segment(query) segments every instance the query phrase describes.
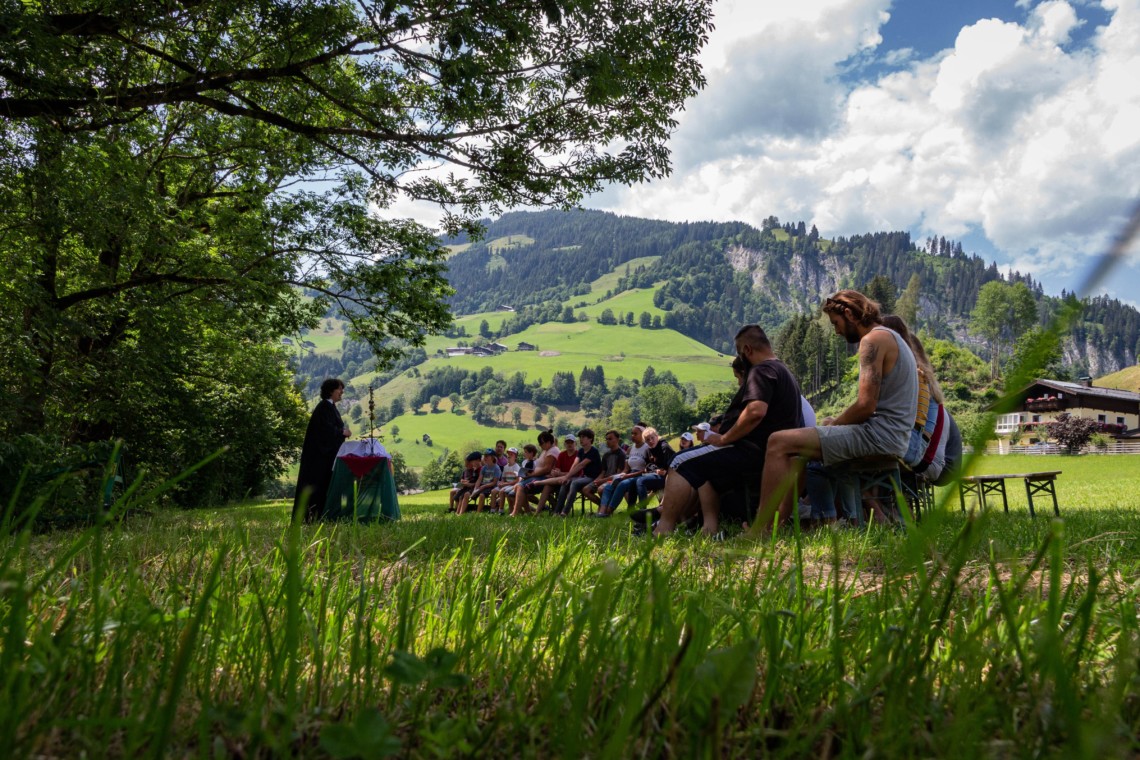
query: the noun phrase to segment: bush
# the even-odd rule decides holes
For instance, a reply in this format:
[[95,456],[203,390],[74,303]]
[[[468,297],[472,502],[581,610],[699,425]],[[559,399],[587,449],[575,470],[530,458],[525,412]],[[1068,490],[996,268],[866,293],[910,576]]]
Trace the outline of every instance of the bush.
[[35,528],[42,529],[70,527],[90,523],[104,507],[108,495],[112,500],[118,497],[126,483],[112,480],[109,495],[106,488],[110,465],[116,453],[116,444],[110,441],[62,446],[33,435],[23,435],[10,442],[0,443],[0,509],[6,510],[11,504],[13,520],[20,520],[35,509]]

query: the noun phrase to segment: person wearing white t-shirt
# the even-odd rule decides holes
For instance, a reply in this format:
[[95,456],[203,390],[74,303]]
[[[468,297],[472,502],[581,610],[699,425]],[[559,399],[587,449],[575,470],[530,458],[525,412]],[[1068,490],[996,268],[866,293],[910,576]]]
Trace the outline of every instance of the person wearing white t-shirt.
[[609,517],[621,503],[629,489],[635,485],[637,477],[643,474],[648,462],[648,454],[650,448],[643,438],[644,426],[639,424],[634,426],[631,431],[631,444],[623,471],[614,476],[612,480],[604,485],[601,492],[601,502],[597,513],[597,517]]
[[518,450],[513,447],[506,450],[506,463],[501,469],[501,476],[497,485],[492,492],[490,512],[497,514],[502,514],[505,493],[508,488],[512,489],[519,481],[521,474],[521,467],[518,461]]

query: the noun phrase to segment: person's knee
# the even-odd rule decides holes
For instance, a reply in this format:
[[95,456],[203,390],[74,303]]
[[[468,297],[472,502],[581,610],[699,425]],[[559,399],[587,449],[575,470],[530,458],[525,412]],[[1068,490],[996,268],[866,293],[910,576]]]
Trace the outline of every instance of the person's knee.
[[766,460],[776,457],[786,459],[801,454],[807,447],[798,430],[783,430],[774,432],[769,438],[766,453]]

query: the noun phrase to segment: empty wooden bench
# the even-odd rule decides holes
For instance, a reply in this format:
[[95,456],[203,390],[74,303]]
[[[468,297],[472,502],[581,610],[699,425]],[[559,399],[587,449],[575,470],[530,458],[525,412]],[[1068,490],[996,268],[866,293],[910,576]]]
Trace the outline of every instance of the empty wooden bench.
[[1059,517],[1059,509],[1055,489],[1055,481],[1062,471],[1047,471],[1032,473],[980,475],[962,477],[959,482],[959,493],[962,512],[966,510],[966,494],[976,495],[982,507],[986,509],[986,494],[1001,493],[1004,511],[1009,513],[1005,483],[1006,479],[1024,479],[1030,516],[1035,517],[1033,496],[1045,493],[1051,495],[1055,515]]

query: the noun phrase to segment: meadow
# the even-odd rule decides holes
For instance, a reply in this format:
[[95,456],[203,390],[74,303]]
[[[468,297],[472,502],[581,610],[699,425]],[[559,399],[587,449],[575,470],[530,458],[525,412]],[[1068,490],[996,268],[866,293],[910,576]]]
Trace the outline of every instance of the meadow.
[[398,524],[289,526],[281,502],[188,512],[154,509],[155,494],[129,494],[133,515],[83,531],[42,535],[6,531],[1,553],[0,743],[11,755],[439,757],[885,756],[1118,757],[1140,753],[1140,545],[1137,519],[1140,461],[1123,456],[994,458],[975,462],[974,472],[1058,469],[1062,520],[1029,519],[1013,488],[1010,513],[961,514],[956,497],[906,530],[798,531],[763,543],[736,536],[721,544],[683,535],[660,541],[632,537],[625,516],[604,520],[445,515],[442,493],[404,497]]

